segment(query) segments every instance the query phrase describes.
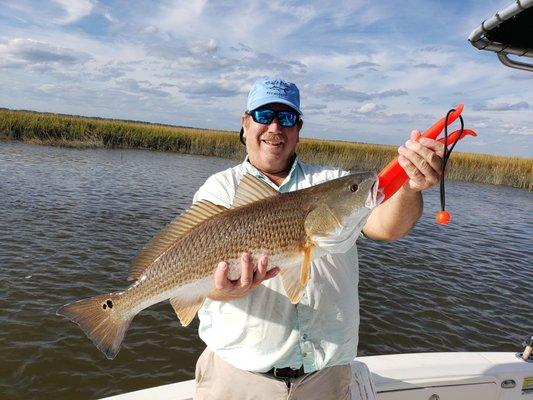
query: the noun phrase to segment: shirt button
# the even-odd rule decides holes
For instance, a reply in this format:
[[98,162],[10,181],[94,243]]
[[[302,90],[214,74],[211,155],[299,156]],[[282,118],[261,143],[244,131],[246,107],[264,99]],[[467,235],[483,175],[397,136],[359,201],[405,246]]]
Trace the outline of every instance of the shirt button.
[[307,357],[308,353],[307,352],[303,352],[302,355],[304,358]]
[[303,340],[307,340],[308,339],[308,335],[307,334],[303,334],[302,338]]

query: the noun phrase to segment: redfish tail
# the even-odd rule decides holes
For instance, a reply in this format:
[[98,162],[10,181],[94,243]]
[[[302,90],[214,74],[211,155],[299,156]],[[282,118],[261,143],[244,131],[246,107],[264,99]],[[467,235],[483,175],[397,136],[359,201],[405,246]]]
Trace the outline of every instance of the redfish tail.
[[113,359],[119,351],[125,334],[134,316],[135,315],[124,315],[124,313],[119,311],[115,305],[120,298],[120,294],[116,293],[101,295],[67,304],[58,309],[56,315],[64,316],[79,325],[86,335],[91,339],[98,349],[104,353],[108,359]]

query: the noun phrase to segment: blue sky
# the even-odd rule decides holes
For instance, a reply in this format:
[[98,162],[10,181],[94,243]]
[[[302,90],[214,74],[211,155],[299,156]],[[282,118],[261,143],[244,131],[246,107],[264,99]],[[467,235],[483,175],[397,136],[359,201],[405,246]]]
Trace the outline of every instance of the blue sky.
[[177,1],[100,1],[94,0],[0,1],[0,107],[149,121],[205,128],[238,130],[249,87],[256,79],[266,76],[281,76],[296,83],[301,90],[304,125],[302,136],[399,145],[406,140],[411,129],[423,130],[459,102],[465,102],[464,116],[467,127],[477,130],[479,137],[461,142],[457,150],[533,157],[533,73],[503,67],[494,53],[477,50],[468,43],[467,37],[480,23],[508,5],[510,1],[479,0],[475,1],[311,1],[253,0],[228,2],[201,0]]

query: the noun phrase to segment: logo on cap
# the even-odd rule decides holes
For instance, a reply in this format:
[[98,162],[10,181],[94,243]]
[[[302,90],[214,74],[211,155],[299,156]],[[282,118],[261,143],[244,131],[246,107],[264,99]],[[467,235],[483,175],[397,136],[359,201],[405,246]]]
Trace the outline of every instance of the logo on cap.
[[274,80],[269,80],[265,81],[265,86],[267,86],[267,94],[277,96],[286,96],[288,93],[290,89],[290,85],[286,82],[282,80],[278,79],[272,79]]

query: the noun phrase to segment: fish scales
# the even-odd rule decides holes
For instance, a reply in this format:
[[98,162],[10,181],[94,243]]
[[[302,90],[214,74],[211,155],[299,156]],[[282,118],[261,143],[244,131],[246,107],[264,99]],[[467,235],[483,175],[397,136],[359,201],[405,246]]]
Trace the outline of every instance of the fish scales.
[[220,261],[226,261],[230,268],[228,278],[237,279],[240,275],[240,258],[243,252],[251,252],[255,265],[262,255],[270,256],[269,268],[279,267],[281,280],[287,295],[293,304],[298,302],[306,286],[314,248],[321,247],[323,238],[333,238],[345,224],[362,225],[377,202],[376,173],[356,173],[301,190],[280,194],[264,182],[250,175],[244,176],[237,189],[234,208],[226,209],[208,202],[199,202],[166,227],[142,251],[130,274],[136,281],[123,291],[101,295],[67,304],[58,310],[56,314],[65,316],[77,323],[100,350],[109,358],[114,358],[119,350],[126,331],[137,313],[155,303],[169,299],[182,324],[189,324],[209,293],[214,288],[213,273]]
[[[280,196],[284,199],[271,198],[246,206],[230,210],[219,218],[206,221],[193,229],[189,234],[179,240],[146,271],[146,281],[132,288],[128,296],[132,296],[130,305],[144,303],[149,293],[154,297],[156,292],[169,291],[192,281],[211,276],[218,263],[222,260],[235,263],[243,252],[250,252],[255,259],[262,255],[283,254],[294,255],[301,252],[306,240],[304,226],[305,212],[305,201],[299,196]],[[232,279],[240,277],[234,273]],[[222,240],[213,240],[213,238],[222,238]]]

